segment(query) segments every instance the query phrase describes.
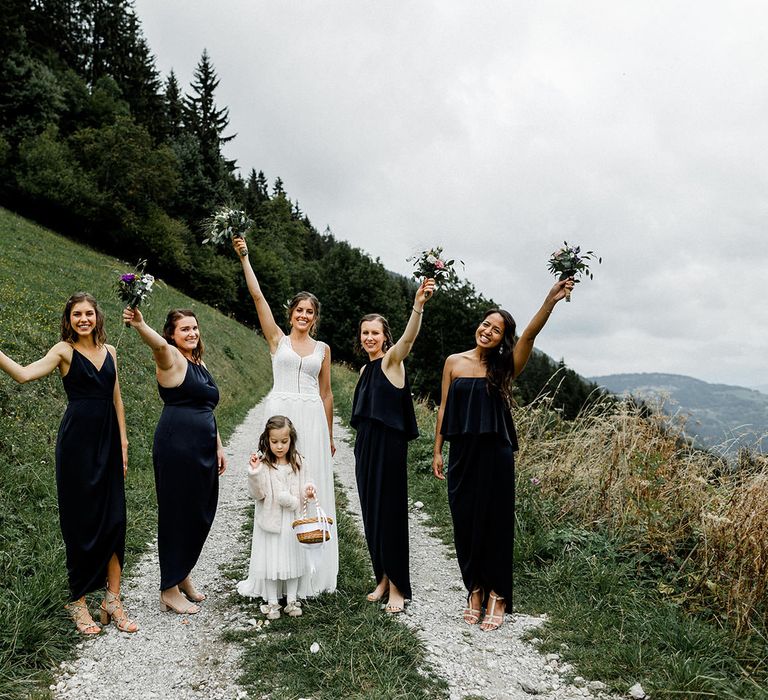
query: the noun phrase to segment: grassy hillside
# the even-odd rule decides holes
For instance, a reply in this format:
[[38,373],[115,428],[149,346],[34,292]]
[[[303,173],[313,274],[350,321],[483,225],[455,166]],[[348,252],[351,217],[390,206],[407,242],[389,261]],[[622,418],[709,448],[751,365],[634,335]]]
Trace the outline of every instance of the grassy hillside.
[[697,439],[705,447],[714,448],[726,454],[736,454],[741,447],[761,450],[761,443],[768,433],[768,396],[758,391],[744,387],[710,383],[683,375],[656,373],[612,374],[590,379],[615,394],[631,394],[638,398],[655,402],[662,400],[664,412],[685,419],[685,433]]
[[[67,401],[58,375],[21,386],[0,373],[0,697],[22,697],[32,694],[44,675],[77,638],[63,608],[67,595],[63,545],[58,524],[54,469],[54,448],[58,426]],[[129,568],[146,542],[156,534],[156,509],[151,461],[152,434],[161,408],[150,353],[130,328],[124,331],[120,319],[121,306],[113,289],[117,271],[125,272],[131,266],[97,253],[0,209],[0,349],[24,365],[42,356],[59,338],[59,324],[64,301],[74,291],[87,290],[95,295],[105,310],[108,342],[118,345],[118,363],[129,433],[129,472],[127,481],[128,525],[126,560]],[[158,329],[170,307],[192,307],[199,315],[201,332],[207,342],[206,361],[220,387],[222,399],[216,414],[224,439],[245,413],[268,389],[271,383],[269,356],[261,338],[236,322],[164,285],[159,285],[146,312],[148,322]]]

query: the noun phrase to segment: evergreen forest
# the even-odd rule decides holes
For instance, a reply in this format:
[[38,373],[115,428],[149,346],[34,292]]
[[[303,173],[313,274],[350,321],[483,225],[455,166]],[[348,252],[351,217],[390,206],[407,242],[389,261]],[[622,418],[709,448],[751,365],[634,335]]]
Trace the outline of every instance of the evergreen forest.
[[[213,58],[203,47],[190,86],[180,85],[174,73],[161,76],[130,0],[3,0],[0,16],[0,204],[98,250],[134,264],[140,259],[148,260],[147,271],[249,326],[258,323],[233,251],[204,246],[201,222],[221,203],[245,210],[255,223],[249,242],[253,267],[278,320],[285,301],[302,288],[314,292],[323,303],[319,337],[333,348],[334,360],[360,364],[353,351],[358,319],[373,310],[387,316],[396,335],[404,328],[416,287],[415,281],[387,271],[380,261],[333,235],[330,230],[319,232],[280,179],[225,157],[221,148],[232,139],[227,106],[217,103],[218,78]],[[443,358],[471,346],[479,317],[495,303],[462,279],[442,287],[430,303],[416,349],[408,363],[415,394],[438,399]],[[596,387],[542,353],[535,353],[517,385],[520,402],[526,403],[542,393],[554,394],[554,404],[573,418]]]

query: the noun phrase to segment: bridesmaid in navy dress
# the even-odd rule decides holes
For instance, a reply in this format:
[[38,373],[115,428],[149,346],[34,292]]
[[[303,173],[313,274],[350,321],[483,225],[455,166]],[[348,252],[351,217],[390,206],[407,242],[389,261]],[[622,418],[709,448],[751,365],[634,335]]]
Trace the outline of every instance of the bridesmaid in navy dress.
[[363,368],[354,394],[351,424],[357,431],[354,450],[356,462],[356,477],[366,538],[377,584],[367,598],[374,603],[388,595],[387,614],[398,614],[404,611],[405,600],[411,598],[407,496],[407,442],[419,436],[410,389],[403,361],[408,356],[420,329],[424,305],[434,291],[434,279],[427,279],[419,286],[408,323],[401,338],[394,344],[387,320],[379,314],[368,314],[359,323],[359,344],[370,360]]
[[178,309],[169,312],[161,335],[145,324],[140,310],[127,308],[123,315],[124,320],[136,329],[144,342],[152,349],[155,361],[159,392],[165,406],[155,432],[153,456],[158,507],[158,549],[161,573],[160,610],[193,615],[201,609],[195,604],[206,598],[196,590],[190,575],[199,557],[215,516],[218,498],[218,478],[225,470],[226,462],[213,411],[219,400],[218,388],[202,360],[203,346],[196,316],[192,310]]
[[58,369],[68,398],[68,405],[60,425],[56,445],[56,477],[60,524],[65,545],[71,603],[66,606],[81,633],[88,635],[98,634],[101,630],[88,611],[85,595],[106,585],[105,596],[100,608],[102,625],[112,619],[121,631],[132,633],[139,627],[129,619],[120,600],[121,571],[123,567],[126,524],[124,481],[127,470],[127,439],[124,409],[117,377],[115,348],[105,343],[104,316],[94,297],[83,291],[71,296],[66,303],[61,322],[61,339],[42,359],[22,367],[0,351],[0,368],[20,384],[43,377]]
[[463,616],[468,625],[480,623],[482,631],[492,631],[501,626],[512,599],[514,511],[514,453],[517,449],[517,440],[510,410],[512,381],[523,369],[533,349],[535,338],[546,323],[555,305],[573,286],[573,278],[554,284],[540,309],[516,342],[514,320],[508,312],[497,308],[488,311],[475,332],[475,348],[447,357],[443,370],[441,402],[437,418],[433,463],[434,476],[445,479],[442,449],[444,439],[450,442],[449,460],[447,472],[449,504],[452,516],[457,557],[469,598]]

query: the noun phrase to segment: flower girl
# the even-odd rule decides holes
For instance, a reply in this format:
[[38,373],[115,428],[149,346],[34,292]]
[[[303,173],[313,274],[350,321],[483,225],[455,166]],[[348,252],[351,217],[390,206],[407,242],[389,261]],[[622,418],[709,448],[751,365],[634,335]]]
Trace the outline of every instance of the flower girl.
[[249,493],[256,499],[252,547],[248,578],[237,585],[239,594],[254,597],[261,597],[267,602],[260,607],[268,619],[280,618],[279,598],[286,597],[285,613],[293,618],[303,614],[298,597],[306,592],[299,589],[302,578],[306,579],[309,574],[306,556],[292,529],[292,523],[299,515],[303,497],[315,498],[315,486],[304,482],[302,471],[302,460],[296,449],[297,433],[288,417],[278,415],[269,418],[258,444],[258,453],[250,455],[248,474]]

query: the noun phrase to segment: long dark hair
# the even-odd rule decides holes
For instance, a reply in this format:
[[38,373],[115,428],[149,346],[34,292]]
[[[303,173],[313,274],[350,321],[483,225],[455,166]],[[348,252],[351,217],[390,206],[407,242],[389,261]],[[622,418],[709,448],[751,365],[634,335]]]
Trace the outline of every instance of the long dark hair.
[[[178,322],[182,317],[192,317],[199,322],[194,311],[189,309],[171,309],[167,315],[162,334],[166,341],[171,345],[176,346],[173,336]],[[198,343],[192,352],[192,358],[197,363],[201,362],[204,351],[203,341],[198,328]]]
[[487,311],[483,317],[483,321],[492,314],[499,314],[504,322],[504,332],[500,344],[496,347],[489,350],[484,354],[484,361],[486,368],[486,377],[490,388],[498,392],[509,406],[513,404],[512,383],[514,376],[514,359],[513,352],[516,339],[516,324],[510,313],[500,308],[494,308]]
[[358,326],[358,331],[355,346],[355,351],[366,356],[366,353],[360,339],[363,323],[368,322],[379,321],[382,325],[384,336],[383,350],[385,352],[395,344],[388,321],[384,316],[376,313],[372,313],[364,316],[360,319]]
[[297,434],[294,426],[288,417],[280,415],[276,415],[269,418],[266,423],[265,428],[259,439],[258,448],[262,455],[261,460],[272,468],[276,468],[276,459],[270,448],[269,437],[271,430],[276,429],[289,428],[290,445],[286,457],[294,472],[298,472],[301,467],[301,459],[299,454],[296,449]]
[[71,343],[76,343],[79,337],[72,326],[71,321],[71,310],[74,305],[81,302],[87,302],[94,308],[96,319],[94,329],[92,333],[97,346],[102,347],[106,341],[106,333],[104,329],[104,315],[94,296],[87,292],[77,292],[70,296],[65,305],[61,321],[61,339],[66,342]]
[[290,327],[292,315],[295,309],[301,301],[310,301],[314,307],[315,314],[313,322],[308,332],[313,338],[316,334],[319,323],[321,306],[317,297],[309,291],[300,291],[288,302],[287,311],[287,319]]

